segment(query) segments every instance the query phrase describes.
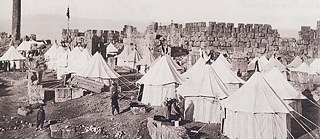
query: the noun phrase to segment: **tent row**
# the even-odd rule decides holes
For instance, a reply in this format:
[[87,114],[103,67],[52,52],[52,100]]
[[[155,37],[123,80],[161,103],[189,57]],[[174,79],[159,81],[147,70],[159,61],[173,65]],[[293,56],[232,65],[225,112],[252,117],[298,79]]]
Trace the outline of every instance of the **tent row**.
[[[291,112],[295,112],[302,113],[302,108],[301,101],[306,98],[291,85],[281,71],[287,69],[274,59],[266,60],[264,64],[267,65],[261,72],[255,72],[251,78],[246,82],[234,75],[234,74],[223,61],[218,59],[209,65],[207,61],[201,58],[185,73],[181,75],[177,70],[173,64],[169,62],[171,58],[167,55],[160,58],[151,68],[137,83],[144,84],[142,98],[142,102],[154,106],[161,106],[166,98],[174,98],[177,94],[182,95],[185,99],[185,118],[190,117],[195,121],[209,123],[222,123],[222,133],[230,138],[246,138],[250,139],[257,138],[287,138],[290,131]],[[228,84],[243,84],[244,85],[236,89],[228,87]]]

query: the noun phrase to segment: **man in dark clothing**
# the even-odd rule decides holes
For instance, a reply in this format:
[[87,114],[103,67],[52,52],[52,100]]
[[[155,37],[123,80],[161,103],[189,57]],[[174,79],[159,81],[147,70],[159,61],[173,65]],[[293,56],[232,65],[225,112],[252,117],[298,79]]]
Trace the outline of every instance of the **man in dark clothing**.
[[240,69],[238,69],[237,74],[237,76],[241,78],[242,77],[242,73],[241,73]]
[[118,95],[119,93],[117,83],[114,82],[110,88],[111,96],[111,100],[112,112],[113,116],[114,114],[115,109],[119,115],[119,110]]
[[40,128],[42,131],[45,119],[45,112],[42,106],[41,105],[37,114],[37,117],[36,121],[37,119],[36,124],[36,130],[38,130],[40,124]]

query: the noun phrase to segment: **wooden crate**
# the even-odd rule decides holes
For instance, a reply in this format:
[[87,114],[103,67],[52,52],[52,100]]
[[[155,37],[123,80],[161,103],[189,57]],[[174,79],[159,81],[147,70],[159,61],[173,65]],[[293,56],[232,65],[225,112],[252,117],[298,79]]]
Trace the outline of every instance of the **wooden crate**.
[[29,104],[43,103],[44,97],[44,90],[42,86],[43,85],[34,85],[28,84],[28,92]]
[[71,81],[71,85],[77,87],[85,89],[93,92],[100,93],[104,86],[104,84],[100,82],[95,81],[90,79],[78,76],[75,76]]
[[56,88],[55,91],[55,102],[64,102],[72,99],[72,93],[71,88]]
[[70,98],[74,99],[82,97],[84,94],[84,92],[85,90],[81,88],[72,88],[72,97]]

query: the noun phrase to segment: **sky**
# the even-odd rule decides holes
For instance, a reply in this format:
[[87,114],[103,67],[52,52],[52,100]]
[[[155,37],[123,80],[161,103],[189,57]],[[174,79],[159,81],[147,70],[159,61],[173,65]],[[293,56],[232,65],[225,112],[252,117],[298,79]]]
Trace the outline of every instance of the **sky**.
[[[163,24],[168,24],[172,19],[175,22],[181,23],[201,21],[209,22],[210,21],[240,23],[262,23],[271,24],[274,29],[279,29],[281,36],[296,37],[301,26],[307,25],[315,29],[317,20],[320,20],[320,0],[22,0],[22,21],[24,17],[33,16],[44,15],[48,17],[53,16],[66,16],[66,10],[69,5],[71,18],[77,18],[95,20],[104,20],[121,21],[130,23],[130,21],[141,22],[148,24],[154,21],[160,22]],[[11,21],[12,9],[12,0],[0,0],[0,21],[2,20]],[[290,30],[297,33],[288,33],[284,30]],[[9,29],[3,29],[0,25],[0,31]],[[4,24],[11,25],[10,21]],[[139,30],[144,30],[144,28],[139,28]],[[28,28],[28,27],[22,25],[23,27]],[[282,34],[281,30],[285,31]]]

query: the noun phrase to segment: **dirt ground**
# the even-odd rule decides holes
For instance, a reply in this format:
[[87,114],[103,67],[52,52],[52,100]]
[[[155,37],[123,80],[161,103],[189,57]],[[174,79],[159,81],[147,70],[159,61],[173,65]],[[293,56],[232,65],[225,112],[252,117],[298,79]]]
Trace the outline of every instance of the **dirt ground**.
[[[135,115],[128,109],[131,102],[131,96],[136,97],[136,94],[131,92],[122,93],[121,95],[124,96],[120,101],[120,114],[113,116],[111,113],[110,98],[108,93],[103,93],[84,96],[78,99],[60,103],[55,103],[52,101],[45,102],[44,109],[46,113],[46,118],[45,129],[40,131],[36,131],[35,122],[35,116],[38,109],[33,109],[33,112],[27,116],[21,116],[16,113],[19,106],[28,106],[27,99],[27,86],[26,73],[18,72],[2,72],[0,75],[0,138],[9,139],[13,138],[36,139],[50,139],[50,130],[48,126],[49,122],[65,123],[68,125],[76,127],[89,127],[91,126],[103,129],[104,133],[98,134],[91,132],[84,132],[74,137],[78,139],[85,138],[110,138],[141,139],[150,139],[145,118],[152,117],[157,114],[162,114],[163,112],[162,107],[154,107],[150,112],[143,114]],[[220,138],[219,130],[219,126],[214,124],[208,124],[199,134],[195,135],[190,133],[190,138]],[[184,125],[187,129],[192,129],[201,127],[204,123],[188,123]],[[44,75],[44,82],[49,81],[55,77],[50,73]],[[115,137],[119,132],[123,133],[121,137]]]

